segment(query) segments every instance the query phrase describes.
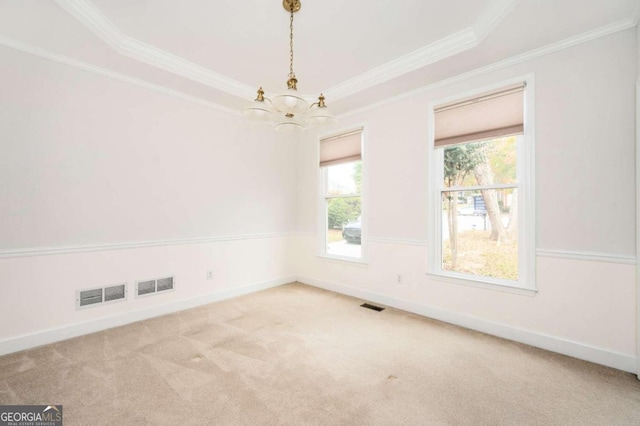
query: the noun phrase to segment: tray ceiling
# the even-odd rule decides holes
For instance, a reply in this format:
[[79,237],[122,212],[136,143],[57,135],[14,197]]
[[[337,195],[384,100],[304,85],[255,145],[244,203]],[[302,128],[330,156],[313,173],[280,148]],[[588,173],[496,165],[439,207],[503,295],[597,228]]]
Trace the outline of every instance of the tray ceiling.
[[[312,98],[323,91],[334,112],[341,113],[365,106],[373,100],[414,89],[451,76],[442,73],[443,68],[459,73],[569,40],[586,40],[636,26],[640,12],[638,0],[451,0],[398,0],[394,2],[303,0],[301,11],[295,15],[294,28],[295,71],[299,80],[299,92]],[[288,17],[279,0],[258,0],[206,2],[191,0],[46,0],[0,0],[0,44],[51,59],[174,92],[202,102],[238,110],[252,97],[259,85],[269,94],[284,90],[288,69]]]

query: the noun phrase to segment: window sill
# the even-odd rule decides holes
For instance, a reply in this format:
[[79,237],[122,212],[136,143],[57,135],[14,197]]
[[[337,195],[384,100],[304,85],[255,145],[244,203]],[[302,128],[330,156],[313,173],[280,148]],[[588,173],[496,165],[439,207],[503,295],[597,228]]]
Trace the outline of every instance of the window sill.
[[466,278],[445,275],[433,273],[426,273],[427,276],[437,281],[485,289],[531,297],[534,297],[537,293],[536,289],[512,286],[507,284],[502,284]]
[[365,258],[355,258],[342,256],[338,256],[326,254],[317,254],[317,256],[320,260],[333,262],[338,263],[344,263],[351,264],[354,266],[368,266],[368,260]]

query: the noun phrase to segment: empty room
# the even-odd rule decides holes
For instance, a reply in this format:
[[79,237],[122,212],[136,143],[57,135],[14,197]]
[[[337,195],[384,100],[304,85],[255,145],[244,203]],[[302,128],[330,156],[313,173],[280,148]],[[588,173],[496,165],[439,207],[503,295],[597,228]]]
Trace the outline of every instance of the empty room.
[[640,123],[640,0],[400,0],[392,2],[317,0],[176,1],[156,0],[0,0],[0,425],[167,425],[171,424],[270,425],[640,425],[640,279],[637,275]]

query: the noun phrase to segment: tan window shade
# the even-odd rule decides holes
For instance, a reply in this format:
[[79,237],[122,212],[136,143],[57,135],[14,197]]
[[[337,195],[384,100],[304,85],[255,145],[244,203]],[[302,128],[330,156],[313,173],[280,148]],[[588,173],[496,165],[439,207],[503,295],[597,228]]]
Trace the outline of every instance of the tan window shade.
[[361,153],[361,141],[362,129],[358,129],[344,134],[331,137],[320,140],[320,160],[319,165],[322,167],[360,160],[362,158]]
[[499,91],[441,106],[435,109],[435,137],[434,146],[439,147],[524,133],[524,84],[518,85],[505,88]]

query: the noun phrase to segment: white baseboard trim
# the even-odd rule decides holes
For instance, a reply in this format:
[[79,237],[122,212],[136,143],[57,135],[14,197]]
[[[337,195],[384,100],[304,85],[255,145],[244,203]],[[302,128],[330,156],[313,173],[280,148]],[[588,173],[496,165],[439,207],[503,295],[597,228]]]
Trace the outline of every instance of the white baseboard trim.
[[3,355],[28,349],[100,331],[159,316],[204,305],[215,302],[275,287],[296,281],[296,277],[290,276],[217,291],[209,294],[171,302],[166,304],[130,311],[71,325],[45,330],[30,334],[10,338],[0,341],[0,355]]
[[337,283],[333,283],[304,276],[289,276],[219,291],[202,296],[176,301],[165,304],[118,314],[89,321],[46,330],[30,334],[14,337],[0,341],[0,355],[12,353],[127,324],[248,294],[297,281],[309,285],[392,307],[463,327],[581,359],[636,374],[636,357],[614,352],[553,336],[534,332],[472,316],[448,311]]
[[297,282],[328,290],[395,308],[481,332],[551,351],[636,374],[636,358],[630,355],[614,352],[553,336],[511,326],[464,314],[449,311],[376,293],[368,290],[330,282],[304,276],[297,276]]

